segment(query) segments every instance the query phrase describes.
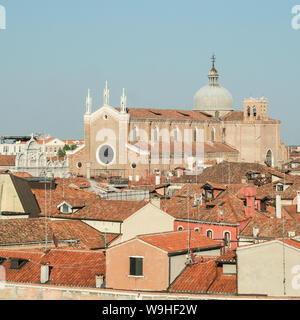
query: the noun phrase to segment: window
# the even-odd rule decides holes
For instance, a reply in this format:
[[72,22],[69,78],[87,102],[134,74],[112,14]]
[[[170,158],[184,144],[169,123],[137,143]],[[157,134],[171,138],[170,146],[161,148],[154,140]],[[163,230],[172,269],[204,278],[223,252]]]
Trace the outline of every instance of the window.
[[193,138],[194,142],[197,142],[198,130],[196,127],[194,130],[194,137]]
[[28,261],[29,260],[20,259],[16,258],[12,258],[11,261],[10,265],[10,269],[12,269],[17,270],[22,268]]
[[224,243],[226,247],[230,247],[230,242],[231,238],[230,240],[231,236],[230,238],[230,232],[225,232],[224,235],[224,242],[226,243]]
[[207,238],[208,236],[211,240],[213,238],[213,234],[212,230],[207,230],[206,235],[207,233]]
[[177,230],[179,231],[183,231],[185,229],[181,226],[178,226]]
[[277,191],[280,191],[278,192],[283,191],[284,191],[284,186],[280,184],[279,183],[276,187]]
[[249,110],[251,110],[249,105],[247,108],[247,116],[250,117],[251,113],[251,111]]
[[255,105],[253,108],[253,114],[255,118],[257,114],[257,110]]
[[195,230],[193,231],[200,232],[200,228],[198,227],[197,227],[193,229]]
[[215,140],[215,128],[212,128],[211,133],[211,141],[214,142]]
[[82,163],[80,162],[77,163],[77,168],[80,168],[78,169],[82,168]]
[[158,142],[158,129],[156,126],[154,129],[154,142]]
[[132,140],[133,142],[137,142],[137,139],[138,131],[137,127],[134,127],[132,135]]
[[178,142],[178,136],[179,130],[177,126],[174,130],[174,141],[177,142]]
[[143,258],[141,257],[130,257],[130,276],[143,276]]
[[273,165],[273,154],[271,150],[268,150],[267,155],[266,153],[266,158],[265,162],[267,166],[272,167]]
[[70,211],[70,209],[68,205],[64,203],[61,208],[61,212],[64,213],[69,213]]

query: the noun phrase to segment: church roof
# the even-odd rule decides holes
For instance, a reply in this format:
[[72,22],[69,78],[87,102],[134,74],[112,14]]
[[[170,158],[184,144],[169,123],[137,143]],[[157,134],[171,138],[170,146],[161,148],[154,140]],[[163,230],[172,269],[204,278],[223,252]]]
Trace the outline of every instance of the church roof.
[[[164,109],[132,108],[128,108],[128,112],[132,120],[133,119],[161,119],[184,120],[188,121],[193,120],[201,120],[203,121],[208,120],[212,120],[217,121],[217,119],[210,115],[203,112],[188,110]],[[120,112],[120,107],[116,109]]]
[[221,118],[224,121],[242,121],[244,117],[244,115],[242,111],[232,111],[228,113]]

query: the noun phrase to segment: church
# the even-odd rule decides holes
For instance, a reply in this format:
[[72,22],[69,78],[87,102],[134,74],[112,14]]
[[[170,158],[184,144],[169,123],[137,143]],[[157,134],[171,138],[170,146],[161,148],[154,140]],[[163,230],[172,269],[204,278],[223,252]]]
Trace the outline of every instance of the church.
[[73,174],[79,174],[87,177],[98,176],[105,172],[115,175],[137,180],[142,176],[157,174],[165,175],[179,168],[188,169],[191,173],[210,163],[219,163],[223,161],[246,162],[265,164],[271,167],[279,167],[289,159],[288,149],[280,139],[280,121],[269,118],[268,113],[268,102],[266,98],[248,98],[244,100],[243,110],[235,110],[233,106],[233,98],[230,92],[220,85],[218,72],[215,67],[215,56],[212,56],[212,67],[208,75],[208,84],[199,89],[194,96],[194,106],[189,110],[166,109],[132,108],[127,106],[127,99],[124,88],[119,107],[110,106],[110,92],[107,82],[103,94],[103,106],[92,112],[92,99],[89,91],[86,100],[86,109],[84,121],[85,147],[70,157],[70,169]]

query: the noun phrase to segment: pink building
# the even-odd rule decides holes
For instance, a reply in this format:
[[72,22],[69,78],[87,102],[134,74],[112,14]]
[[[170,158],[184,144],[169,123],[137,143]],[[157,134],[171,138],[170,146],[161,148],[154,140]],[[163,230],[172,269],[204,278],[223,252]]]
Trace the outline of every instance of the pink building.
[[130,240],[108,248],[106,252],[106,287],[116,289],[162,291],[167,289],[170,285],[184,269],[189,261],[188,248],[192,249],[192,259],[198,256],[219,256],[222,248],[220,242],[205,237],[194,231],[188,232],[189,231],[177,232],[173,232],[161,233],[138,236]]

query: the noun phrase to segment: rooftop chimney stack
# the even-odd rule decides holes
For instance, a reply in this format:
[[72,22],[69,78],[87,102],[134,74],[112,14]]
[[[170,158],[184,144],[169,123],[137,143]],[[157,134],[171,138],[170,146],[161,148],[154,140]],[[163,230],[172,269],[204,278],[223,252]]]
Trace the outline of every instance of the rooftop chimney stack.
[[297,192],[297,213],[300,213],[300,190],[298,191]]
[[41,267],[40,280],[41,284],[44,284],[48,282],[49,281],[50,271],[50,266],[48,265],[42,265]]
[[276,195],[276,217],[277,219],[281,219],[281,197],[280,195]]

